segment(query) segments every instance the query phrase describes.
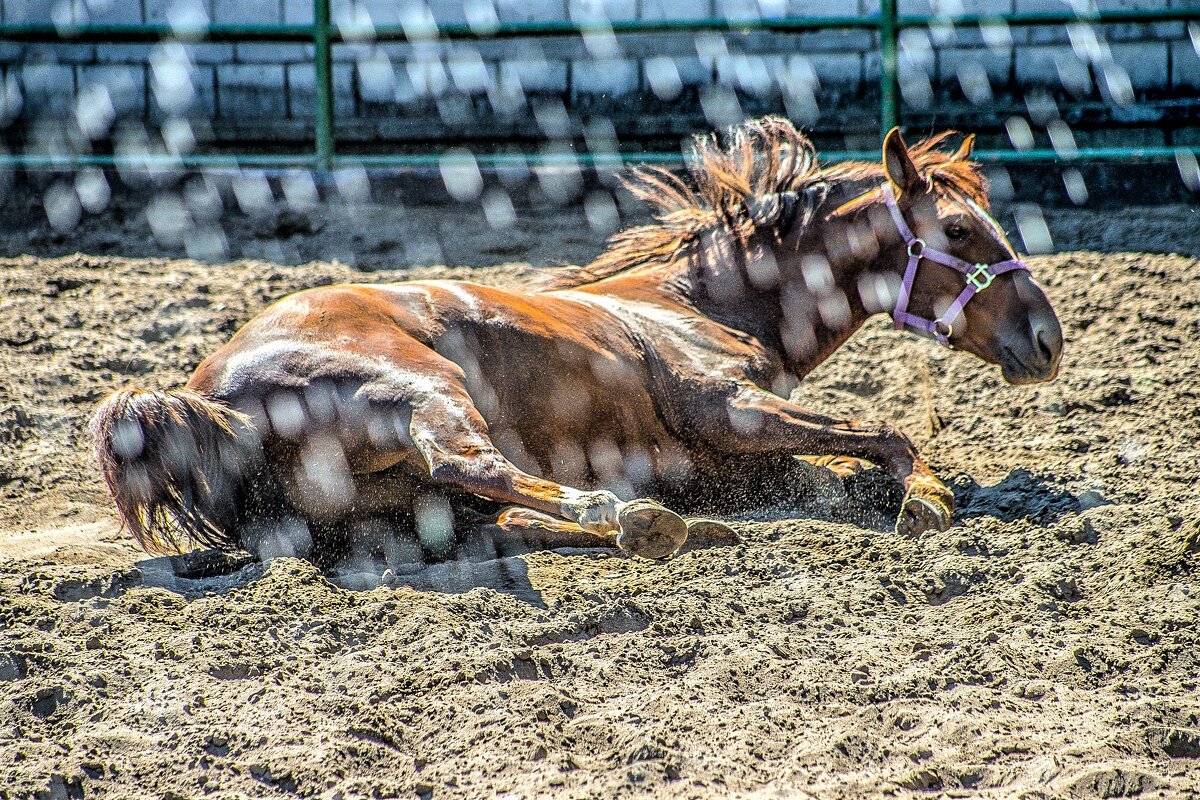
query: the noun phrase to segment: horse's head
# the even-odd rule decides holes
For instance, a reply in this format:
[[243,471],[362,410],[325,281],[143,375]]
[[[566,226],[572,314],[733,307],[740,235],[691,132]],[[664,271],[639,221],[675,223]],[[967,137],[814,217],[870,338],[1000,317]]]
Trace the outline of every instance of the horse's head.
[[897,325],[921,331],[955,348],[968,351],[989,363],[998,364],[1007,383],[1028,384],[1053,379],[1057,373],[1063,344],[1062,330],[1050,301],[1015,252],[998,223],[989,214],[980,181],[977,193],[955,189],[970,182],[955,179],[955,175],[966,175],[973,137],[969,137],[953,155],[946,156],[919,149],[911,154],[896,128],[887,135],[883,147],[883,164],[888,180],[883,192],[891,220],[879,215],[880,223],[897,227],[907,254],[899,260],[902,281],[895,316]]

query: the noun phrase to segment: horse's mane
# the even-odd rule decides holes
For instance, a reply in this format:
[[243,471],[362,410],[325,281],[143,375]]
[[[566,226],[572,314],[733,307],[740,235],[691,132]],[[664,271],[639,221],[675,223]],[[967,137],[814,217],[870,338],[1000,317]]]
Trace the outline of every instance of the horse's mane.
[[[654,223],[621,231],[611,237],[606,250],[587,266],[547,269],[538,289],[563,289],[577,287],[623,273],[674,261],[705,233],[718,227],[744,248],[761,225],[755,219],[759,205],[769,196],[785,192],[802,192],[815,184],[887,180],[881,163],[847,162],[820,169],[812,142],[786,119],[770,116],[742,123],[730,130],[724,146],[714,133],[694,138],[685,181],[663,167],[647,166],[635,168],[623,182],[632,194],[654,207]],[[954,159],[936,148],[953,134],[948,131],[923,141],[909,150],[917,169],[938,191],[968,198],[987,208],[986,185],[976,163]]]

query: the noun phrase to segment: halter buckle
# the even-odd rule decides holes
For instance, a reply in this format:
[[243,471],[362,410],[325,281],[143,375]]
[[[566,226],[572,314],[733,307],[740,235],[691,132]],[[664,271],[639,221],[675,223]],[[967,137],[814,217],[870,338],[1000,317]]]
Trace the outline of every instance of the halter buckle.
[[910,257],[921,257],[926,247],[925,242],[919,238],[914,238],[907,246],[907,252]]
[[992,284],[996,276],[989,269],[989,265],[983,264],[976,264],[974,271],[966,274],[966,280],[978,292],[982,291]]

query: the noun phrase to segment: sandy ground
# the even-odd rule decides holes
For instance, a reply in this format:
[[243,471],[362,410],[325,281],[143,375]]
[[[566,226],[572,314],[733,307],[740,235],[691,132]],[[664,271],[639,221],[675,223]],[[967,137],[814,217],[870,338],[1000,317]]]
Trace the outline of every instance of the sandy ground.
[[[429,565],[382,587],[376,574],[322,575],[307,563],[285,558],[206,581],[177,579],[165,559],[146,559],[118,529],[86,448],[84,421],[102,395],[122,385],[170,387],[265,302],[302,286],[343,280],[398,279],[411,271],[362,272],[327,260],[294,266],[246,259],[209,267],[196,261],[116,257],[153,255],[144,219],[91,219],[73,237],[12,223],[0,241],[14,257],[0,259],[0,798],[21,797],[697,797],[1185,797],[1200,792],[1200,492],[1200,260],[1195,207],[1121,212],[1046,211],[1061,253],[1032,260],[1060,310],[1069,344],[1058,382],[1017,390],[973,359],[871,324],[799,389],[801,400],[829,412],[898,422],[956,490],[960,510],[954,528],[916,540],[837,521],[837,491],[793,508],[764,510],[737,524],[746,543],[654,563],[597,551],[559,551]],[[403,266],[430,255],[403,249],[416,230],[451,264],[587,260],[599,240],[578,211],[524,214],[502,233],[488,234],[469,211],[375,206],[284,236],[274,220],[231,223],[224,253],[288,263],[347,252],[360,267]],[[529,267],[474,270],[476,279],[511,283]],[[440,268],[418,274],[460,275],[466,270]]]

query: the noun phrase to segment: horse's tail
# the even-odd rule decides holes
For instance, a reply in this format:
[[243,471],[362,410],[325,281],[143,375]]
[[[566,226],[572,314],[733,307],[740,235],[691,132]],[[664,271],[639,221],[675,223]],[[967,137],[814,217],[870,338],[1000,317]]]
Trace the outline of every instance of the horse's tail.
[[145,551],[154,555],[176,555],[198,544],[230,551],[240,546],[236,530],[239,520],[245,483],[261,460],[261,443],[251,419],[223,403],[185,389],[162,391],[122,390],[109,395],[92,418],[91,431],[100,468],[122,521]]

